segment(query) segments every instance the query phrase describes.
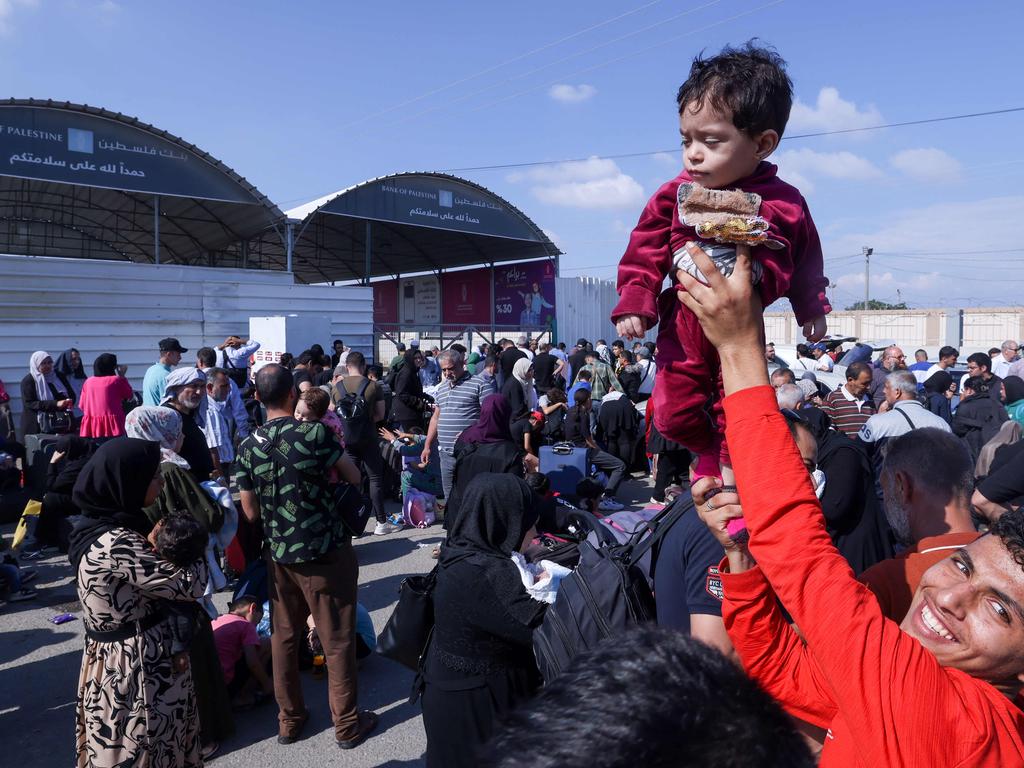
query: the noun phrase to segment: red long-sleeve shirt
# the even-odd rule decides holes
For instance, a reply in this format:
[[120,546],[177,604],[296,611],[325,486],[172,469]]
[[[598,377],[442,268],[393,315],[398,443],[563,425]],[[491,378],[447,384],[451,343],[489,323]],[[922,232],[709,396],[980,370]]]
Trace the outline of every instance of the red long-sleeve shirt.
[[[959,766],[1024,767],[1024,714],[993,686],[956,669],[941,667],[933,655],[884,616],[869,588],[856,581],[851,570],[829,539],[815,494],[770,386],[739,391],[725,399],[728,438],[750,538],[750,549],[759,566],[741,574],[727,574],[723,563],[723,620],[746,670],[793,715],[830,730],[821,758],[821,766],[860,766],[868,768]],[[776,594],[806,637],[805,645],[785,621],[776,603]]]

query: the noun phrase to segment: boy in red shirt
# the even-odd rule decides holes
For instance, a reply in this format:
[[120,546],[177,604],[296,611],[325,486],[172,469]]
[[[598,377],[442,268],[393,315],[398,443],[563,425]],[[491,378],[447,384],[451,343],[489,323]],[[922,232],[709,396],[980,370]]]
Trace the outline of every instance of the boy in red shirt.
[[[750,285],[751,261],[748,250],[740,247],[734,274],[728,279],[717,273],[709,257],[691,246],[691,255],[709,281],[707,286],[685,274],[683,299],[721,356],[728,430],[742,510],[736,497],[715,496],[700,507],[700,514],[727,553],[720,567],[724,593],[723,620],[745,670],[795,716],[828,730],[821,766],[992,766],[1024,766],[1024,715],[1012,701],[1024,678],[1024,511],[1005,514],[986,534],[925,571],[906,617],[899,624],[885,617],[871,591],[858,581],[829,538],[815,493],[774,397],[761,356],[763,333],[760,301]],[[749,547],[728,535],[727,524],[743,513],[749,530]],[[781,613],[780,600],[802,633],[802,642]]]
[[[765,160],[779,145],[792,105],[792,85],[781,58],[773,51],[749,45],[741,49],[728,48],[709,60],[696,59],[677,97],[684,150],[684,171],[661,187],[649,201],[632,235],[618,272],[619,302],[611,314],[619,336],[639,338],[660,320],[655,398],[655,422],[660,434],[696,452],[695,477],[721,476],[721,467],[728,465],[718,357],[692,313],[674,296],[681,274],[700,275],[684,246],[697,241],[712,257],[716,269],[727,275],[733,270],[736,243],[753,244],[754,272],[764,307],[783,296],[788,297],[808,339],[818,341],[826,332],[825,315],[830,312],[819,237],[800,191],[777,178],[776,167]],[[662,293],[663,280],[674,273],[673,288]]]

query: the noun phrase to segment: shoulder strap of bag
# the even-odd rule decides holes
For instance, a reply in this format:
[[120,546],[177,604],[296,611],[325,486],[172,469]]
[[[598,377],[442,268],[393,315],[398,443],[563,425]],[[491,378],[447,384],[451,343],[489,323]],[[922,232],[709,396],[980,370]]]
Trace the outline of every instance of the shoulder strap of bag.
[[637,543],[626,545],[630,548],[627,557],[629,562],[636,563],[664,537],[672,526],[688,511],[695,508],[694,501],[690,498],[684,503],[674,503],[668,507],[651,520],[646,527],[640,529],[636,535],[642,536],[645,530],[652,530],[651,534]]
[[370,381],[368,378],[364,377],[361,383],[357,392],[355,393],[357,398],[364,397],[366,389],[369,387]]
[[893,410],[901,415],[905,419],[912,429],[916,429],[916,425],[914,423],[906,413],[900,409],[894,407]]

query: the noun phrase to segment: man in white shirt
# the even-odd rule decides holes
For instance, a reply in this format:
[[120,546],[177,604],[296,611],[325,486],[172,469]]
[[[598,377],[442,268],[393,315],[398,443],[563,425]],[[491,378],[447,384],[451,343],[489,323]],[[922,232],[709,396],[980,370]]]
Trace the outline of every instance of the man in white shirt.
[[939,362],[933,365],[926,370],[924,374],[924,378],[919,380],[921,384],[938,371],[945,371],[955,366],[958,360],[958,353],[957,349],[950,346],[943,346],[939,351]]
[[1000,354],[993,358],[992,369],[992,373],[999,378],[1005,378],[1009,373],[1010,366],[1017,358],[1019,354],[1019,346],[1018,342],[1011,340],[1002,342]]
[[[240,391],[235,383],[229,379],[229,392],[227,397],[225,410],[230,414],[230,418],[234,425],[234,430],[240,440],[248,437],[250,432],[248,415],[243,402]],[[203,347],[197,351],[197,357],[196,368],[206,374],[216,365],[217,351],[209,347]],[[204,416],[208,408],[208,402],[204,402],[201,411]]]
[[871,416],[860,430],[858,437],[864,442],[879,447],[887,440],[919,428],[932,427],[951,433],[951,428],[942,417],[928,411],[917,398],[917,382],[912,372],[905,370],[896,370],[887,376],[884,383],[885,402],[884,411]]
[[827,352],[826,344],[818,342],[810,345],[810,350],[816,361],[813,370],[825,371],[829,372],[833,370],[834,362]]
[[528,341],[526,337],[520,336],[516,342],[516,347],[526,355],[528,359],[533,360],[534,356],[534,352],[529,347]]
[[640,369],[640,381],[638,392],[642,399],[649,398],[652,394],[656,376],[657,368],[655,363],[651,358],[651,353],[649,349],[641,346],[636,352],[637,365]]
[[247,339],[232,335],[227,338],[223,344],[216,347],[217,355],[217,365],[229,372],[229,376],[238,383],[230,373],[231,371],[241,369],[248,370],[249,357],[259,349],[261,345],[258,341]]

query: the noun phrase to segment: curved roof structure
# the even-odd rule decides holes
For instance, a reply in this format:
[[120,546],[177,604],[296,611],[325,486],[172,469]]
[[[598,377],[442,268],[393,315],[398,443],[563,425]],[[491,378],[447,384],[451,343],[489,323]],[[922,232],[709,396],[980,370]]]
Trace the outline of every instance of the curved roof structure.
[[295,227],[293,269],[298,278],[307,282],[342,280],[368,280],[374,277],[404,275],[472,265],[555,257],[561,253],[547,235],[519,209],[501,197],[472,181],[437,172],[404,172],[372,179],[287,211],[288,218],[302,220]]
[[93,258],[217,266],[243,266],[284,269],[283,213],[250,183],[214,157],[182,139],[131,117],[90,106],[50,101],[9,99],[0,103],[0,253]]

